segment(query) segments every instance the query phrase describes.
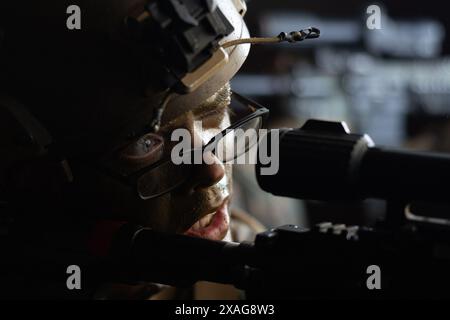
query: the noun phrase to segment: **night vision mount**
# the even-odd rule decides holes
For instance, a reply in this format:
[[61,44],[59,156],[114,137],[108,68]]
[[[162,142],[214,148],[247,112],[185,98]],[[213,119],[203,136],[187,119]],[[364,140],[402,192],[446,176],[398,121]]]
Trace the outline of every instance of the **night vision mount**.
[[[158,0],[149,2],[145,7],[145,11],[133,17],[126,17],[126,27],[131,39],[147,48],[150,53],[150,58],[161,62],[161,69],[162,86],[180,94],[186,94],[194,91],[228,62],[229,58],[226,48],[243,44],[257,44],[287,42],[293,43],[309,39],[314,39],[320,37],[320,30],[312,27],[288,33],[282,31],[277,37],[249,38],[239,38],[224,43],[220,42],[235,31],[235,27],[220,7],[217,0]],[[232,0],[233,4],[238,14],[243,17],[247,11],[245,0]]]
[[[195,91],[223,68],[230,60],[227,48],[244,44],[267,44],[283,42],[288,42],[292,43],[320,37],[320,30],[312,27],[288,33],[282,32],[277,37],[251,38],[239,38],[227,41],[222,41],[235,31],[234,21],[230,21],[227,17],[228,12],[223,12],[217,0],[158,0],[147,3],[144,11],[126,18],[126,32],[131,40],[138,45],[144,47],[149,54],[143,59],[149,59],[153,61],[146,61],[151,67],[151,72],[143,72],[155,79],[162,79],[160,85],[166,93],[154,115],[150,128],[155,132],[159,131],[162,115],[173,94],[187,94]],[[246,4],[244,0],[229,0],[238,15],[242,18],[246,11]],[[155,76],[155,65],[160,67]]]
[[[200,85],[191,79],[202,78],[201,74],[191,75],[203,65],[212,59],[207,68],[210,72],[225,64],[228,60],[228,56],[224,50],[219,48],[219,41],[233,32],[234,28],[219,7],[216,0],[190,0],[186,1],[170,0],[149,2],[146,6],[145,11],[135,18],[128,16],[126,23],[134,38],[149,48],[153,57],[161,61],[165,70],[164,85],[180,93],[186,93],[194,90]],[[201,72],[205,73],[205,67]]]

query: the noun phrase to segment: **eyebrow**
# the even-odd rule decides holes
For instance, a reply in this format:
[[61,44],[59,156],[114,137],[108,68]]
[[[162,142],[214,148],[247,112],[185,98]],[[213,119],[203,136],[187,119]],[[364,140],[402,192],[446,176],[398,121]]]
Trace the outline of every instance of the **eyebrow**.
[[[190,111],[194,117],[200,120],[211,115],[215,114],[222,118],[218,119],[221,121],[225,115],[224,109],[227,109],[231,101],[231,89],[229,83],[228,83],[218,91],[204,102],[197,107]],[[175,128],[178,124],[179,119],[175,119],[161,127],[161,132],[166,132],[171,130]]]

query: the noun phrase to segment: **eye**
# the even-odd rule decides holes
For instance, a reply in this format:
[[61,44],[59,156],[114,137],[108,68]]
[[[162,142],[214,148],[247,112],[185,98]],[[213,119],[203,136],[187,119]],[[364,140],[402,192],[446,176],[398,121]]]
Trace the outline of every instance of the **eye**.
[[137,164],[135,165],[143,164],[148,165],[153,163],[157,161],[161,158],[163,150],[164,142],[163,138],[158,135],[150,133],[143,136],[126,147],[120,154],[120,158],[126,161],[131,164]]

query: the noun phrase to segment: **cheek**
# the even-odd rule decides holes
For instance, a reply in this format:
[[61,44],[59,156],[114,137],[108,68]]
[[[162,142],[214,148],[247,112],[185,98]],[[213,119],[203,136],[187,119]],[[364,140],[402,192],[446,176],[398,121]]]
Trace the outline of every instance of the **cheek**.
[[173,227],[173,218],[170,213],[173,211],[171,197],[170,193],[157,198],[144,201],[145,202],[140,202],[136,208],[138,210],[140,223],[142,223],[145,227],[149,227],[159,231],[172,231]]

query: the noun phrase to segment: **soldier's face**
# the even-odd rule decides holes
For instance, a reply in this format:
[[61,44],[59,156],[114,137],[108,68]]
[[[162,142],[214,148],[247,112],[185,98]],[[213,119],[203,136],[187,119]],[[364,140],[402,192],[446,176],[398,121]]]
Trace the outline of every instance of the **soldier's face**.
[[[187,181],[172,191],[161,196],[143,201],[131,192],[119,189],[114,191],[118,199],[111,199],[110,203],[123,217],[160,231],[182,233],[214,240],[223,240],[229,231],[229,202],[231,194],[232,178],[231,165],[224,165],[211,153],[207,153],[203,156],[210,158],[201,164],[192,164],[191,175]],[[127,158],[128,165],[141,166],[146,163],[151,164],[163,154],[169,156],[174,143],[170,141],[172,131],[181,128],[185,129],[196,142],[204,145],[209,142],[212,138],[230,125],[230,118],[228,112],[228,106],[230,102],[230,88],[226,86],[201,105],[169,122],[163,123],[162,127],[157,136],[148,135],[145,142],[139,141],[126,149],[124,157]],[[167,179],[171,177],[161,175],[161,179]]]

